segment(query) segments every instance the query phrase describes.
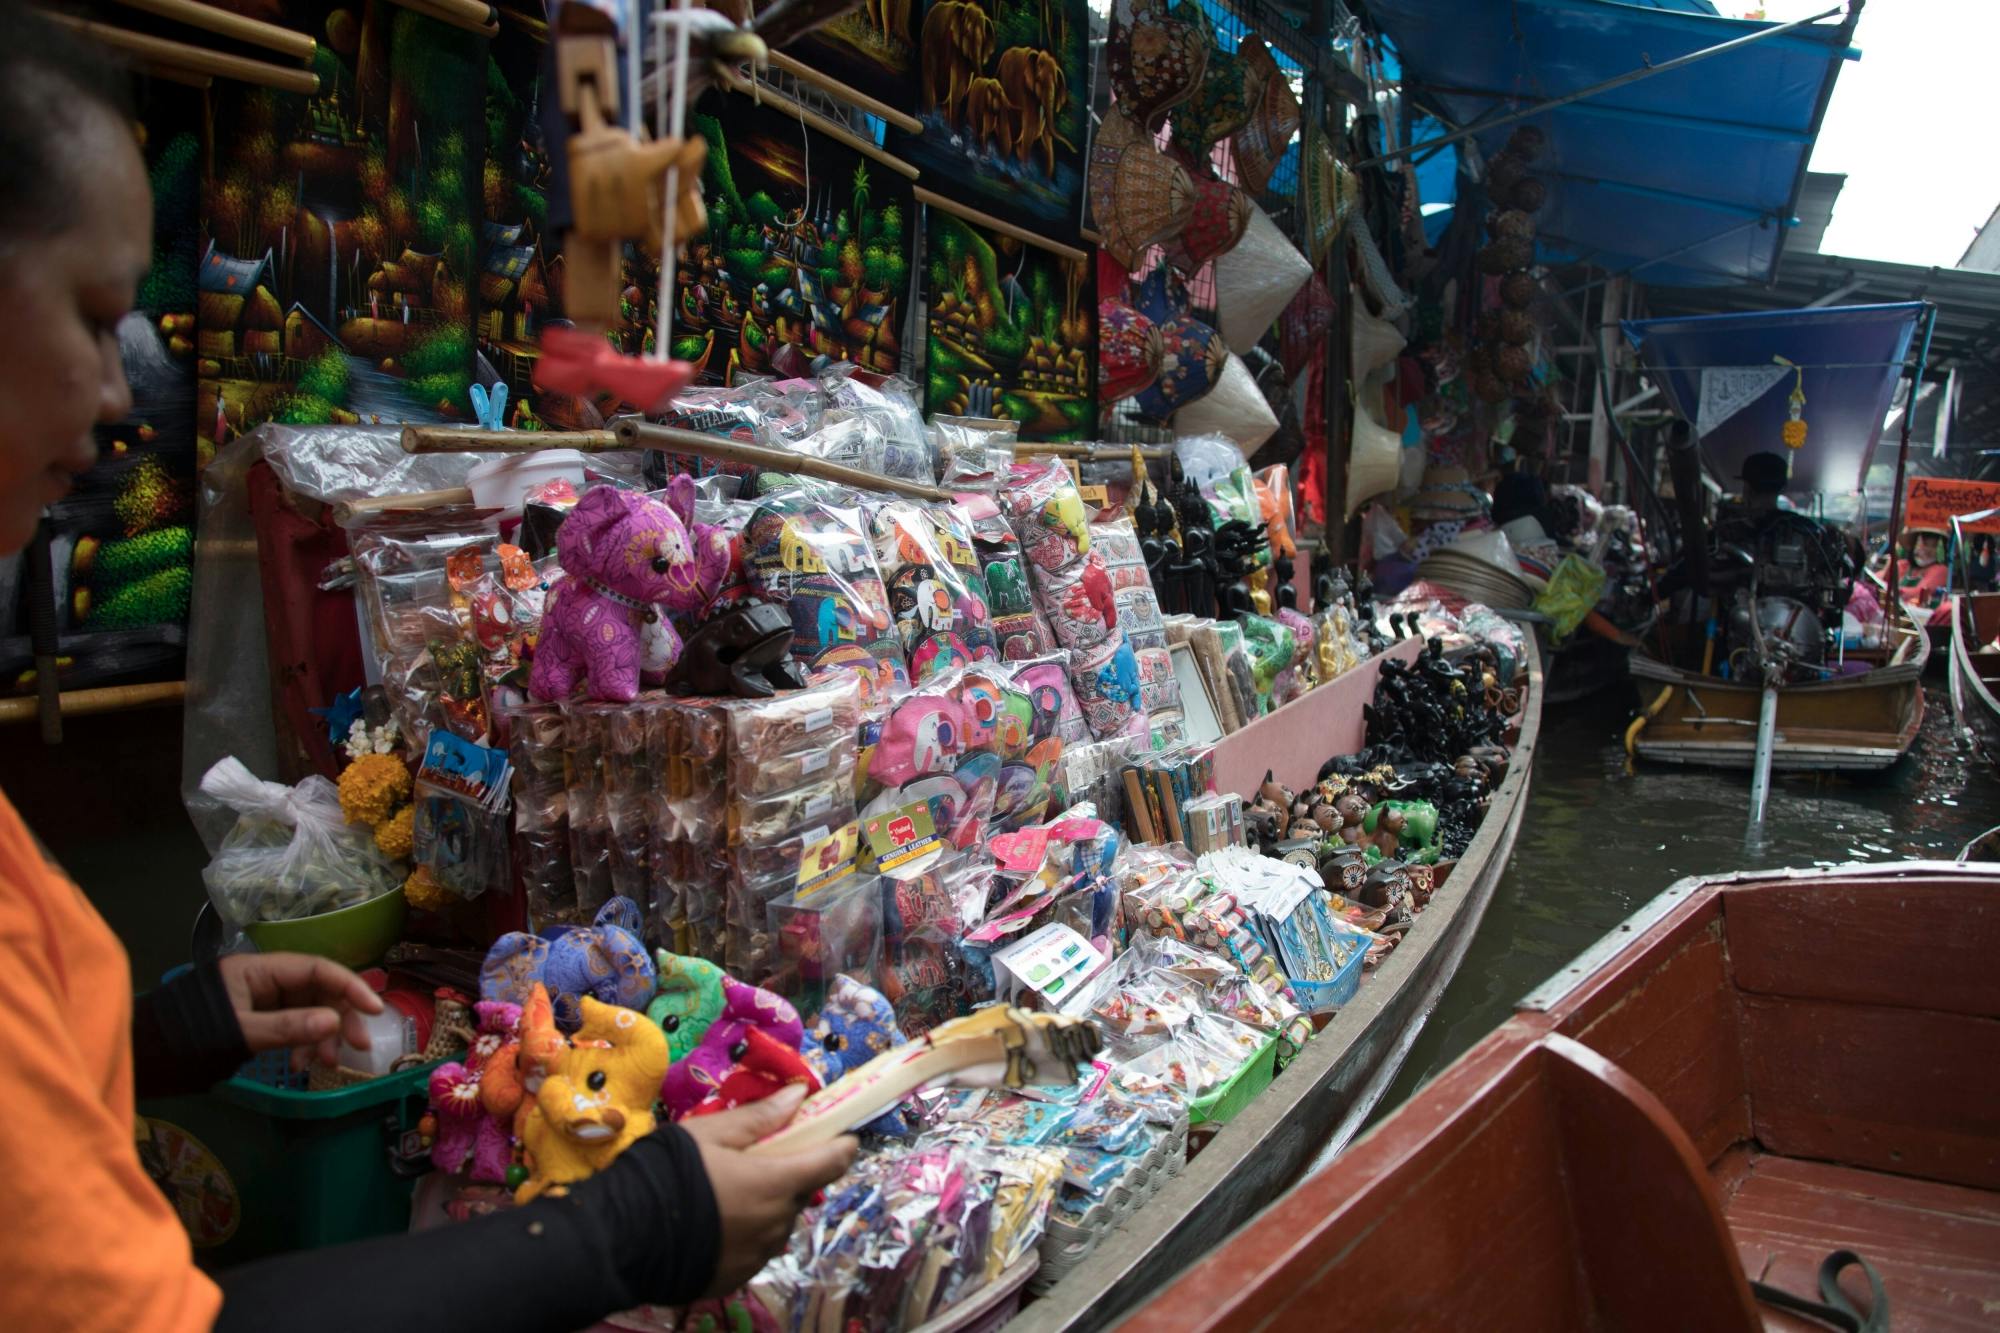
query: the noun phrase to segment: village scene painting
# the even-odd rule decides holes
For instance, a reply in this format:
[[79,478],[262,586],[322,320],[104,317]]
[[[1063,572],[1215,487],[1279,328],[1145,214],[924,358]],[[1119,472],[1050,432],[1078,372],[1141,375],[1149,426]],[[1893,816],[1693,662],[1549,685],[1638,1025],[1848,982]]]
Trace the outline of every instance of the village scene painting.
[[1086,11],[1082,0],[928,0],[918,26],[920,135],[891,132],[890,149],[922,170],[926,185],[965,204],[1062,242],[1074,242],[1079,230],[1089,103]]
[[[202,96],[194,90],[158,81],[151,86],[139,125],[154,202],[152,266],[139,285],[135,307],[116,328],[121,358],[132,395],[132,409],[124,421],[96,428],[99,460],[48,513],[58,683],[64,690],[180,678],[184,673],[185,626],[192,591],[197,450],[195,436],[195,276],[201,242]],[[30,694],[37,688],[28,588],[19,556],[0,562],[0,694]]]
[[197,268],[198,435],[213,448],[268,420],[304,424],[468,420],[473,364],[471,278],[480,254],[481,128],[464,110],[481,104],[486,69],[483,39],[383,0],[332,7],[304,1],[282,7],[281,21],[315,35],[319,92],[309,97],[220,83],[214,92],[214,164],[206,201],[207,241]]
[[917,100],[917,50],[914,33],[914,10],[919,0],[862,0],[861,4],[790,43],[785,52],[815,70],[862,90],[895,109],[914,114]]
[[485,86],[486,153],[481,181],[482,218],[478,267],[474,379],[483,386],[507,385],[506,425],[515,429],[598,429],[604,420],[595,406],[582,400],[533,388],[533,375],[544,328],[565,323],[562,304],[563,268],[559,237],[548,229],[548,206],[552,161],[544,130],[544,109],[540,103],[542,66],[549,36],[542,5],[526,0],[499,8],[500,34],[490,43]]
[[[676,272],[672,355],[696,364],[701,383],[730,385],[753,376],[805,377],[825,365],[846,360],[870,370],[893,373],[900,364],[900,324],[907,307],[915,209],[907,180],[778,111],[733,94],[712,93],[694,108],[690,125],[710,143],[704,178],[708,228],[690,243]],[[628,250],[621,344],[626,352],[651,351],[655,336],[659,271],[650,257]]]
[[927,210],[927,318],[926,409],[928,413],[1004,418],[1018,422],[1022,439],[1066,441],[1094,438],[1097,425],[1094,381],[1096,360],[1095,299],[1088,260],[1071,260],[1039,246],[983,228],[935,207]]

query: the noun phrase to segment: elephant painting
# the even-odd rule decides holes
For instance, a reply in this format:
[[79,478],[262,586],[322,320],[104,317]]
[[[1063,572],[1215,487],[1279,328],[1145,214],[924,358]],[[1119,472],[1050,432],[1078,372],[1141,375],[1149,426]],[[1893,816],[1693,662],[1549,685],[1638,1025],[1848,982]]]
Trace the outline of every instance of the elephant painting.
[[899,40],[906,40],[910,9],[910,0],[864,0],[863,7],[869,27],[878,32],[882,41],[886,44]]
[[1013,152],[1016,111],[999,79],[976,75],[971,79],[966,92],[963,123],[974,145],[982,147],[991,141],[1003,156]]
[[939,0],[927,12],[921,35],[922,66],[926,108],[942,108],[947,120],[955,124],[963,123],[961,109],[974,79],[983,73],[995,50],[994,24],[981,5],[960,0]]
[[1000,55],[996,73],[1014,117],[1011,136],[1012,148],[1024,165],[1032,163],[1039,148],[1043,161],[1043,170],[1053,176],[1058,139],[1057,120],[1069,105],[1069,88],[1059,61],[1047,51],[1018,46],[1009,48]]

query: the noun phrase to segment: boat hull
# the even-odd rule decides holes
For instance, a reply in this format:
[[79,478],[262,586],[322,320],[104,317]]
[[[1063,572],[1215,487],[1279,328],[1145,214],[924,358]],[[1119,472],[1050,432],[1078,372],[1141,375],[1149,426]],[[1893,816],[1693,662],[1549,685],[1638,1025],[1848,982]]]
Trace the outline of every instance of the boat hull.
[[1948,690],[1956,729],[1970,737],[1988,761],[2000,765],[2000,652],[1979,652],[1981,645],[1992,642],[2000,630],[2000,593],[1963,594],[1955,598],[1954,629],[1949,656]]
[[[1864,673],[1781,687],[1778,695],[1777,734],[1771,766],[1777,771],[1877,771],[1893,765],[1907,753],[1921,731],[1925,707],[1922,678],[1930,653],[1927,631],[1911,617],[1902,627],[1902,637],[1892,658]],[[1754,766],[1762,692],[1759,687],[1687,671],[1635,651],[1630,668],[1643,696],[1657,684],[1659,692],[1631,746],[1635,757],[1655,762],[1746,770]]]
[[1526,701],[1510,763],[1473,840],[1409,934],[1297,1058],[1176,1176],[1049,1292],[1023,1310],[1008,1326],[1014,1333],[1103,1328],[1178,1276],[1304,1174],[1354,1138],[1385,1093],[1468,948],[1510,857],[1527,801],[1544,685],[1540,655],[1530,642]]

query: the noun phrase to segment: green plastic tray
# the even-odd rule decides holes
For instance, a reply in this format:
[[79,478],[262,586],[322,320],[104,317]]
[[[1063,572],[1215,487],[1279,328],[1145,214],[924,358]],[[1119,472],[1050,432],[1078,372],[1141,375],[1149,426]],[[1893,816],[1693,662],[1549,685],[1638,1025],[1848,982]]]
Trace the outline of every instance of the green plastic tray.
[[1274,1078],[1278,1040],[1274,1035],[1220,1088],[1189,1103],[1189,1125],[1226,1124],[1270,1084]]

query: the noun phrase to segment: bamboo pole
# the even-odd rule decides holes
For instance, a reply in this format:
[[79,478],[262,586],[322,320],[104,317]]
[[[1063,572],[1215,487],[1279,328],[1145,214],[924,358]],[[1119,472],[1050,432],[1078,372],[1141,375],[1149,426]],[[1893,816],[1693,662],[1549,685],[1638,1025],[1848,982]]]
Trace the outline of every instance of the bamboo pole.
[[1084,262],[1090,257],[1084,250],[1052,240],[978,210],[953,201],[922,186],[912,188],[914,197],[923,204],[950,213],[988,229],[1039,247],[1074,262]]
[[892,107],[779,51],[771,51],[767,58],[769,65],[808,85],[837,98],[909,134],[921,134],[923,125],[918,119]]
[[211,75],[310,96],[319,90],[319,78],[313,73],[231,55],[196,46],[147,35],[53,11],[44,11],[45,16],[109,47],[124,51],[145,61],[195,73]]
[[691,454],[713,461],[808,476],[860,489],[885,491],[928,500],[950,501],[953,495],[937,486],[874,474],[826,460],[770,447],[649,423],[634,417],[619,420],[615,429],[620,442],[627,448]]
[[918,168],[859,135],[776,90],[725,70],[719,74],[723,82],[735,90],[769,104],[850,148],[913,180],[920,175]]
[[469,489],[463,487],[402,494],[358,498],[334,503],[333,512],[336,523],[344,526],[364,516],[389,510],[437,508],[458,505],[472,505],[473,497]]
[[[1129,461],[1134,451],[1135,446],[1106,442],[1078,442],[1022,441],[1015,444],[1015,454],[1032,454],[1081,459],[1087,461]],[[1136,446],[1138,455],[1144,459],[1158,461],[1170,458],[1173,453],[1172,446]]]
[[495,431],[472,428],[411,425],[403,428],[401,445],[409,454],[490,452],[501,453],[526,453],[549,449],[567,448],[584,452],[601,452],[626,449],[612,430],[558,431]]
[[290,59],[303,63],[311,61],[317,49],[316,41],[305,33],[238,14],[195,0],[116,0],[120,4],[207,31],[226,38],[270,49]]
[[145,76],[205,91],[213,88],[213,79],[211,75],[190,71],[179,67],[151,61],[138,61],[134,68]]
[[[181,703],[186,695],[186,681],[107,687],[61,692],[58,697],[58,707],[63,718]],[[30,697],[0,698],[0,724],[17,723],[34,720],[38,714],[38,699]]]
[[497,11],[484,0],[390,0],[395,4],[459,28],[489,37],[497,36],[498,28]]

